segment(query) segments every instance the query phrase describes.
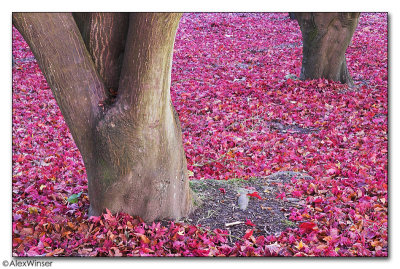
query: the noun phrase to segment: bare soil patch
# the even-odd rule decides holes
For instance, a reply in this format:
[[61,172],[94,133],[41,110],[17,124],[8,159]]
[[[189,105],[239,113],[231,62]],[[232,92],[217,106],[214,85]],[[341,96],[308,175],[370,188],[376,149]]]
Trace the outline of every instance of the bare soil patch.
[[[301,201],[294,198],[288,198],[284,201],[281,199],[276,198],[279,186],[286,183],[290,183],[293,176],[311,179],[313,178],[303,173],[287,171],[275,173],[265,178],[256,178],[247,180],[237,179],[233,179],[225,181],[219,180],[191,180],[190,186],[195,196],[194,201],[197,208],[186,218],[182,219],[182,222],[201,226],[210,230],[219,228],[227,231],[234,237],[242,238],[248,229],[254,229],[254,236],[265,235],[271,235],[279,233],[289,227],[297,227],[297,223],[290,221],[288,217],[291,208],[296,207],[301,207]],[[257,192],[261,199],[247,195]],[[253,226],[245,223],[249,220],[255,225]]]

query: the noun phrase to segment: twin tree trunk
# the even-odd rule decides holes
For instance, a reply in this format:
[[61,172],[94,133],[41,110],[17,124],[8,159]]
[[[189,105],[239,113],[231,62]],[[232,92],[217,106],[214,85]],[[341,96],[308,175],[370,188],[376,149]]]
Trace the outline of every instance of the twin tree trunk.
[[31,48],[52,91],[78,148],[83,158],[87,173],[90,204],[89,215],[99,215],[107,208],[112,212],[123,212],[141,217],[147,221],[162,219],[177,219],[188,214],[192,205],[188,182],[186,158],[184,153],[179,119],[171,102],[170,93],[170,76],[174,41],[181,14],[169,13],[79,13],[73,15],[69,13],[13,13],[13,23],[23,36]]
[[[186,158],[184,153],[179,119],[170,99],[170,76],[174,41],[181,14],[165,13],[13,13],[13,23],[29,44],[52,91],[84,161],[88,179],[90,204],[89,215],[99,215],[107,208],[113,212],[124,212],[142,217],[146,221],[161,219],[177,219],[187,215],[193,207],[188,183]],[[301,75],[302,79],[325,78],[352,84],[348,73],[344,54],[358,22],[359,13],[295,13],[303,35],[303,64]]]
[[350,43],[352,37],[358,23],[360,13],[291,13],[291,18],[294,17],[298,22],[302,33],[303,43],[303,59],[300,80],[311,79],[324,78],[335,81],[339,81],[352,86],[353,82],[348,70],[345,56],[345,52]]

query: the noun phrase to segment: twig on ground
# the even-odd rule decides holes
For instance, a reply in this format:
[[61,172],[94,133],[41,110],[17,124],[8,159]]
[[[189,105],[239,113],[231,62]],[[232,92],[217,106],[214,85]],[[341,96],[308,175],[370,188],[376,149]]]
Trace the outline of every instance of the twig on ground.
[[245,223],[242,221],[234,221],[236,222],[226,223],[225,222],[225,227],[227,227],[240,224]]

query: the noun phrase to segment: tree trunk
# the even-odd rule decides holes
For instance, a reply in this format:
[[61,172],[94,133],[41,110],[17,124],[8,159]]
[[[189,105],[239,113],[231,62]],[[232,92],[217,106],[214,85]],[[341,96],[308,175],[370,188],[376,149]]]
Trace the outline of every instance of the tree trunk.
[[300,78],[304,80],[309,79],[325,78],[331,80],[353,85],[352,79],[348,71],[345,55],[345,52],[350,43],[353,34],[358,24],[359,17],[360,13],[294,13],[295,17],[298,22],[301,29],[303,41],[303,57]]
[[[188,214],[192,206],[188,183],[186,159],[183,148],[179,119],[172,105],[170,97],[170,77],[174,39],[181,14],[168,13],[96,14],[42,13],[13,13],[13,22],[30,46],[51,88],[83,158],[87,173],[90,204],[89,215],[99,215],[107,208],[113,212],[124,212],[142,217],[146,221],[161,219],[177,219]],[[108,87],[114,87],[112,97]]]

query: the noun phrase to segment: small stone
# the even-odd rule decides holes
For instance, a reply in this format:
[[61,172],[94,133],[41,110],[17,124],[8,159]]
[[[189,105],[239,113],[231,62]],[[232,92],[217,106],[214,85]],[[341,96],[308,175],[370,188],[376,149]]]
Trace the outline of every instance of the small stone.
[[247,190],[243,189],[239,189],[239,193],[240,195],[238,199],[238,204],[240,209],[242,210],[246,210],[249,202],[249,197],[247,195]]

